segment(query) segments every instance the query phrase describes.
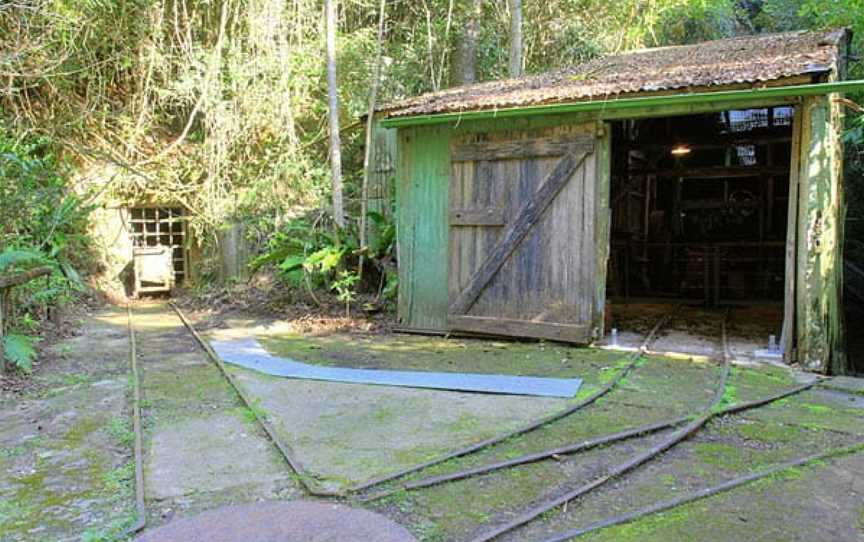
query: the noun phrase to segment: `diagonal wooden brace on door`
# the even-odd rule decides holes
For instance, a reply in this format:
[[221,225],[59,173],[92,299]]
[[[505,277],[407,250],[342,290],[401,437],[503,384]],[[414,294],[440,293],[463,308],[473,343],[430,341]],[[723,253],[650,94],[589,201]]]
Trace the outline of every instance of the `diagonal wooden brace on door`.
[[490,252],[488,257],[471,276],[466,286],[449,306],[449,312],[451,316],[465,315],[475,303],[484,289],[535,224],[584,161],[594,150],[593,142],[582,142],[576,141],[569,149],[542,183],[533,196],[518,212],[515,218],[503,233],[501,239]]

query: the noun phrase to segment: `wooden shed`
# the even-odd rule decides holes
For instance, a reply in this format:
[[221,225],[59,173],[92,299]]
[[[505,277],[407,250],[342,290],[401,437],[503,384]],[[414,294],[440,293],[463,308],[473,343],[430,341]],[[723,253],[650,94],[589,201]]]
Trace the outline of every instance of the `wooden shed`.
[[842,30],[775,34],[637,51],[601,58],[560,71],[449,89],[393,103],[379,110],[376,141],[395,141],[395,146],[378,145],[374,163],[392,163],[386,149],[394,147],[399,276],[398,320],[404,328],[439,332],[456,331],[588,343],[603,336],[606,299],[705,303],[710,306],[740,303],[773,303],[782,310],[782,345],[786,360],[818,372],[844,371],[841,258],[843,205],[840,93],[864,87],[863,81],[843,81],[850,32]]

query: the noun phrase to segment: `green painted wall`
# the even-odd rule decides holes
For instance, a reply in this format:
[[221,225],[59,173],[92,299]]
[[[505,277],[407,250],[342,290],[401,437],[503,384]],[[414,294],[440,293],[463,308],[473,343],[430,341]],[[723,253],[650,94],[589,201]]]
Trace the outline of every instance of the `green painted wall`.
[[449,173],[450,169],[449,142],[452,130],[446,127],[399,130],[397,147],[396,184],[399,288],[398,303],[398,316],[400,325],[428,329],[445,329],[448,295],[448,229]]
[[[526,130],[569,124],[580,124],[622,118],[621,112],[594,111],[589,113],[550,114],[513,118],[484,119],[456,123],[383,129],[396,135],[396,185],[399,280],[398,321],[401,326],[436,330],[445,330],[448,295],[448,217],[450,161],[449,146],[452,138],[468,133]],[[610,141],[608,137],[601,137],[598,159],[598,215],[601,221],[598,228],[597,290],[595,327],[602,329],[603,306],[605,299],[606,260],[608,256],[608,205]],[[795,98],[775,98],[768,100],[752,100],[739,103],[710,103],[678,105],[665,107],[656,106],[626,112],[627,118],[639,118],[693,114],[734,108],[766,106],[797,102]]]

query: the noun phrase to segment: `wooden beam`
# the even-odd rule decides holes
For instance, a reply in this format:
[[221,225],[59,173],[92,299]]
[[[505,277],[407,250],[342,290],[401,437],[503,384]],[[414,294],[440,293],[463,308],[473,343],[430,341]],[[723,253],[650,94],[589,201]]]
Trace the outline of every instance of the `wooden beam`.
[[795,338],[797,265],[796,263],[798,226],[798,212],[799,204],[798,197],[801,161],[801,146],[803,115],[803,108],[797,107],[793,119],[793,133],[789,182],[789,190],[787,214],[787,227],[785,253],[784,307],[780,344],[783,351],[784,361],[788,364],[795,362],[794,355]]
[[529,139],[513,139],[502,141],[485,141],[454,144],[451,153],[451,160],[455,162],[461,161],[502,160],[561,156],[566,153],[580,150],[578,142],[574,147],[573,137],[568,135],[562,135]]
[[827,236],[823,234],[827,211],[824,204],[825,187],[830,184],[829,151],[825,146],[828,117],[827,99],[823,97],[807,98],[803,106],[803,116],[801,146],[802,165],[800,169],[797,248],[796,293],[797,361],[805,370],[824,373],[828,370],[829,356],[826,325],[827,319],[824,313],[824,293],[821,266]]
[[502,335],[520,337],[537,338],[565,342],[584,344],[590,341],[590,326],[584,325],[572,325],[501,318],[473,316],[451,314],[447,316],[450,328],[489,335]]
[[[604,336],[607,275],[611,236],[611,210],[610,203],[611,181],[611,157],[612,147],[611,127],[608,123],[598,124],[598,145],[597,168],[595,192],[595,207],[594,211],[595,221],[594,237],[595,258],[593,274],[595,279],[594,290],[592,328],[591,334],[594,340],[599,340]],[[589,178],[585,182],[592,182]]]
[[459,209],[451,210],[449,214],[449,222],[451,226],[501,226],[505,225],[505,208],[496,207],[495,208],[479,209]]
[[578,151],[565,154],[529,201],[521,208],[512,224],[504,231],[500,240],[490,252],[488,257],[473,274],[464,288],[449,307],[449,314],[465,314],[475,302],[485,287],[537,221],[545,210],[594,148],[584,144],[578,146]]
[[21,285],[34,279],[52,273],[52,268],[47,266],[43,266],[8,276],[0,277],[0,289],[4,289]]
[[628,175],[653,175],[661,177],[671,177],[676,178],[680,177],[691,178],[733,178],[755,177],[763,175],[783,175],[788,174],[789,169],[784,167],[752,166],[730,166],[712,167],[690,167],[667,169],[636,169],[628,171]]
[[[731,135],[717,135],[707,140],[688,140],[685,145],[693,150],[706,150],[726,148],[732,146],[756,145],[756,146],[791,142],[792,137],[788,135],[768,136],[759,137],[751,135],[739,136]],[[658,141],[654,139],[650,142],[621,142],[620,146],[628,150],[668,150],[683,143],[679,140]],[[779,132],[788,132],[789,127],[783,126],[772,129]]]

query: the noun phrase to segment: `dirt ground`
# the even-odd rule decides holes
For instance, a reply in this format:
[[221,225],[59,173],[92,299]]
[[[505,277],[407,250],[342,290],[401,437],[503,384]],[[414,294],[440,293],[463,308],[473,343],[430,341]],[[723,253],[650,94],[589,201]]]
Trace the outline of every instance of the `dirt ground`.
[[[558,344],[398,335],[373,321],[304,316],[294,320],[252,313],[212,311],[196,313],[206,337],[256,337],[272,354],[310,363],[369,368],[479,372],[584,378],[584,383],[575,400],[501,396],[279,379],[232,366],[228,368],[252,402],[246,406],[168,306],[150,303],[135,310],[143,400],[145,489],[149,526],[156,526],[226,504],[312,498],[303,486],[347,492],[347,496],[328,500],[381,513],[409,529],[421,541],[466,540],[541,501],[593,479],[669,435],[668,430],[603,447],[413,491],[399,490],[403,482],[479,466],[670,418],[696,415],[709,405],[721,372],[711,345],[720,343],[715,315],[677,314],[656,341],[661,346],[676,333],[702,330],[704,356],[647,355],[608,395],[570,416],[477,453],[440,463],[374,489],[396,491],[387,498],[369,501],[349,491],[359,483],[422,462],[571,405],[607,384],[629,362],[627,351],[567,347]],[[0,401],[0,485],[0,540],[119,540],[134,517],[130,430],[129,347],[125,311],[111,310],[88,317],[80,333],[53,346],[61,360],[38,388]],[[500,540],[543,540],[555,534],[815,452],[828,452],[864,441],[864,386],[859,379],[838,379],[764,407],[714,419],[701,431],[643,467],[504,536]],[[838,541],[864,540],[864,453],[859,451],[790,470],[719,495],[585,536],[584,540],[781,540]],[[799,376],[780,366],[734,366],[724,394],[724,405],[757,399],[797,385]],[[302,472],[293,472],[255,418],[269,420],[277,438],[301,458]],[[648,312],[625,321],[634,338],[648,332],[656,316]]]

